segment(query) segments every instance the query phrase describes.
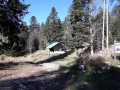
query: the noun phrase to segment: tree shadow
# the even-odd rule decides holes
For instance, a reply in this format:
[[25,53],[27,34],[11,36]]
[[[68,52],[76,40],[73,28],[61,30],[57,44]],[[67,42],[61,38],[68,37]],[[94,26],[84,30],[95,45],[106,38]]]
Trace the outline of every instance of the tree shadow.
[[16,67],[20,67],[26,65],[33,64],[35,63],[29,62],[3,62],[5,63],[0,63],[0,70],[15,70]]
[[13,68],[19,65],[19,63],[12,62],[9,62],[5,63],[0,63],[0,70],[8,70]]
[[[71,70],[70,69],[74,70],[78,68],[75,66],[72,67],[63,67],[62,69],[55,71],[46,72],[42,73],[41,72],[36,75],[34,75],[27,77],[22,78],[14,79],[7,81],[3,81],[1,82],[0,80],[0,89],[4,87],[10,87],[10,89],[8,90],[15,90],[19,89],[28,90],[59,90],[64,89],[67,85],[68,84],[63,84],[66,82],[70,80],[71,78],[71,74],[73,71],[72,72],[70,71],[68,73],[64,73],[64,70]],[[26,88],[23,88],[24,85]],[[75,78],[76,80],[78,79],[76,78]],[[21,84],[23,85],[20,85]]]
[[71,49],[71,50],[63,54],[57,55],[58,56],[53,56],[50,58],[46,59],[46,60],[34,63],[35,62],[10,62],[4,63],[0,63],[0,70],[8,70],[16,67],[22,65],[20,66],[28,64],[37,65],[44,63],[47,63],[52,62],[57,60],[62,59],[66,57],[74,52],[74,49]]
[[71,51],[67,51],[63,54],[57,55],[58,56],[53,56],[43,61],[41,61],[34,64],[37,64],[47,63],[51,62],[62,59],[66,57],[74,52],[74,49],[69,50]]
[[[55,81],[57,82],[49,89],[55,90],[53,89],[57,89],[57,87],[61,88],[59,90],[63,89],[67,89],[82,90],[120,90],[120,76],[119,78],[120,72],[120,68],[112,66],[107,65],[107,64],[102,61],[98,62],[99,60],[97,62],[95,61],[91,61],[90,59],[90,62],[86,62],[89,64],[85,66],[85,70],[79,70],[78,68],[79,64],[78,64],[81,59],[81,58],[77,60],[76,59],[76,64],[71,67],[66,67],[60,71],[62,71],[62,72],[66,70],[70,70],[66,73],[61,73],[59,78],[58,76]],[[102,67],[106,67],[103,71]],[[91,71],[89,67],[93,68],[91,69]]]

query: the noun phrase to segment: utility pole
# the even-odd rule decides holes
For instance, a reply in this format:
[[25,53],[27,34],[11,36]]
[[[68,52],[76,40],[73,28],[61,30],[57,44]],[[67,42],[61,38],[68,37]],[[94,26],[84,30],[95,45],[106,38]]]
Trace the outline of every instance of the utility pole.
[[89,6],[89,15],[90,27],[89,26],[90,32],[90,36],[91,34],[90,39],[90,46],[91,52],[91,56],[94,54],[93,49],[93,32],[91,26],[91,12],[90,3]]
[[105,27],[104,24],[105,26],[105,21],[104,23],[105,19],[105,0],[102,1],[104,2],[103,9],[103,25],[102,38],[102,49],[104,52],[104,32],[105,30],[104,31]]
[[109,35],[108,28],[108,0],[106,0],[106,31],[107,29],[106,34],[106,45],[107,53],[108,55],[108,50],[109,42],[109,38],[108,33]]

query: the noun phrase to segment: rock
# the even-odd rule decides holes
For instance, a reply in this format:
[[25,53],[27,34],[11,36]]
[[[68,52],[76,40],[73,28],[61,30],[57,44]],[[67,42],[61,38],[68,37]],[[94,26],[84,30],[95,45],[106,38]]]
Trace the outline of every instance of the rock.
[[99,75],[101,72],[102,71],[98,71]]
[[40,87],[40,90],[44,90],[44,88],[42,87]]
[[80,65],[79,68],[81,70],[85,69],[84,68],[84,65]]
[[104,66],[103,68],[102,66],[102,70],[108,70],[112,67],[108,66]]
[[108,70],[112,67],[108,66],[107,69]]
[[25,86],[19,82],[17,81],[15,82],[19,85],[20,89],[21,90],[22,89],[26,89],[26,86]]
[[96,74],[96,71],[93,72]]
[[83,89],[85,87],[81,86],[79,87]]
[[102,67],[102,70],[105,70],[106,68],[107,67]]
[[71,76],[74,77],[74,75]]
[[85,82],[83,83],[87,85],[88,83],[89,82]]

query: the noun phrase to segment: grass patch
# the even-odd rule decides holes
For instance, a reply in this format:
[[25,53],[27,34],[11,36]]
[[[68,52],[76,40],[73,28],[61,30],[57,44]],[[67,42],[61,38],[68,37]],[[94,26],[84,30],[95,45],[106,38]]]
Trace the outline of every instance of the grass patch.
[[37,56],[48,56],[50,54],[46,53],[41,53],[39,54],[35,55]]
[[24,57],[27,57],[27,55],[24,55]]
[[[109,66],[104,63],[105,59],[106,58],[100,57],[93,57],[85,56],[85,57],[77,59],[68,57],[65,57],[65,58],[55,62],[53,62],[61,65],[64,67],[58,72],[60,76],[55,78],[55,84],[49,89],[53,90],[57,89],[59,87],[60,90],[62,89],[69,90],[119,90],[120,88],[120,76],[119,78],[120,72],[120,68],[115,67],[111,66],[109,67],[112,67],[108,70],[106,69],[104,70],[103,71],[102,66]],[[78,68],[79,64],[84,64],[85,66],[85,70],[79,70]],[[71,63],[69,62],[74,62],[75,64],[74,63],[71,67],[68,63]],[[67,63],[65,63],[66,61]]]
[[75,60],[76,60],[76,58],[66,57],[62,59],[59,59],[59,60],[52,62],[54,63],[65,67],[69,67],[74,64]]
[[13,62],[9,62],[7,63],[0,63],[0,70],[4,70],[8,69],[21,67],[22,66],[29,65],[31,64],[25,63]]

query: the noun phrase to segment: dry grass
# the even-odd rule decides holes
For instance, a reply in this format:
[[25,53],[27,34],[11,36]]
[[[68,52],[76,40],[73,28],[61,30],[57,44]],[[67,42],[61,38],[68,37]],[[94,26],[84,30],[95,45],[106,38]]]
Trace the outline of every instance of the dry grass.
[[38,50],[38,51],[32,54],[27,55],[18,57],[13,57],[4,55],[0,55],[0,58],[4,57],[4,60],[0,60],[0,63],[7,62],[5,63],[10,62],[36,62],[44,60],[48,58],[49,56],[46,50]]

